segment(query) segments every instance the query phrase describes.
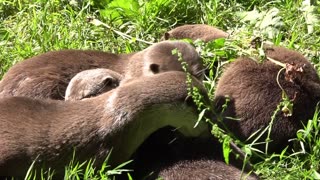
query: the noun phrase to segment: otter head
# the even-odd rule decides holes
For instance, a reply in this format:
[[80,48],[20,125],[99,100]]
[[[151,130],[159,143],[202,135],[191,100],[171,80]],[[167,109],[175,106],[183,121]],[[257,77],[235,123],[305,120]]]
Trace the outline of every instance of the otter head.
[[81,100],[81,99],[93,97],[110,90],[116,88],[119,84],[123,76],[111,70],[100,68],[101,69],[96,69],[86,70],[81,72],[77,74],[73,77],[68,85],[67,90],[66,88],[65,100]]
[[128,69],[129,73],[129,78],[137,77],[142,76],[147,76],[169,71],[184,71],[182,64],[186,63],[187,71],[189,72],[198,79],[201,80],[203,79],[203,66],[202,61],[199,55],[193,46],[185,42],[179,41],[162,41],[164,42],[157,43],[144,50],[137,54],[131,60]]
[[200,80],[204,79],[203,78],[203,66],[202,61],[199,55],[196,51],[194,47],[188,43],[180,41],[163,41],[152,46],[147,49],[144,57],[144,73],[146,74],[150,73],[155,74],[168,71],[173,71],[177,70],[179,71],[183,71],[182,64],[186,63],[187,71]]

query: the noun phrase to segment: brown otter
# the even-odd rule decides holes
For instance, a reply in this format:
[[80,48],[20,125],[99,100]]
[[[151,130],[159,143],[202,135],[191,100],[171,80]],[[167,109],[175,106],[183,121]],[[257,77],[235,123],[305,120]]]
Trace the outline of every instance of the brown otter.
[[[261,64],[249,58],[243,57],[231,63],[226,69],[218,83],[215,94],[215,102],[218,108],[222,109],[221,105],[225,103],[225,96],[230,96],[230,101],[223,115],[226,117],[235,117],[241,119],[238,121],[225,118],[224,122],[229,129],[237,136],[243,140],[247,139],[253,133],[268,126],[274,113],[282,99],[282,91],[277,82],[277,77],[278,73],[282,67],[267,59]],[[303,128],[302,124],[307,122],[307,120],[313,116],[316,105],[320,99],[320,81],[316,71],[308,60],[304,56],[299,53],[282,47],[270,46],[264,46],[266,56],[285,64],[301,68],[302,70],[301,74],[295,77],[290,80],[286,80],[286,74],[283,70],[278,77],[279,83],[284,90],[290,100],[293,104],[293,111],[292,115],[280,110],[276,115],[273,123],[270,137],[272,141],[269,145],[269,152],[280,150],[288,144],[289,139],[295,137],[297,129]]]
[[165,33],[163,37],[161,37],[161,40],[167,40],[171,38],[174,39],[181,39],[188,38],[194,40],[200,39],[201,40],[205,42],[220,38],[226,38],[230,35],[229,34],[221,30],[216,28],[209,25],[201,24],[195,24],[191,25],[185,25],[179,26]]
[[[209,161],[209,159],[219,157],[223,155],[217,150],[221,147],[220,143],[213,141],[210,139],[202,139],[198,140],[198,138],[192,139],[186,139],[186,137],[182,137],[181,133],[176,132],[173,127],[167,127],[162,129],[151,135],[139,148],[132,158],[134,160],[133,165],[128,168],[135,171],[131,174],[134,179],[142,179],[143,176],[150,172],[154,172],[154,176],[150,177],[150,179],[155,179],[157,174],[159,174],[162,168],[167,169],[174,163],[178,161],[190,159],[194,160],[198,160],[198,158],[203,158]],[[82,82],[77,84],[77,90],[81,92],[85,89],[99,89],[101,88],[100,84],[102,84],[103,78],[91,80],[93,76],[89,73],[92,72],[95,76],[108,77],[109,75],[108,71],[96,71],[99,69],[93,69],[86,72],[81,75]],[[194,173],[198,173],[198,168],[193,166],[195,164],[189,163],[190,168],[194,168]],[[71,81],[67,89],[73,84],[72,81],[78,76],[75,76]],[[77,95],[76,90],[71,92]],[[202,176],[210,176],[210,173]],[[100,88],[90,88],[89,86],[96,87]],[[96,91],[95,95],[101,93]],[[178,174],[181,172],[177,171],[176,173]],[[127,179],[124,176],[123,179]],[[170,142],[174,140],[171,144]]]
[[115,88],[119,86],[120,82],[123,77],[120,74],[110,70],[101,68],[96,69],[86,70],[79,73],[71,79],[66,90],[65,100],[80,100],[86,98],[92,97],[108,91]]
[[84,70],[98,68],[105,68],[110,69],[120,74],[124,73],[130,57],[134,54],[122,54],[118,55],[116,54],[98,51],[84,50],[61,50],[59,51],[54,51],[45,53],[20,62],[10,68],[8,72],[3,77],[0,87],[0,97],[15,96],[23,96],[35,98],[46,98],[63,100],[64,98],[65,91],[69,82],[73,76]]
[[[191,73],[201,81],[203,78],[203,68],[200,57],[193,47],[189,44],[177,41],[159,42],[157,46],[152,46],[142,51],[137,53],[131,57],[127,70],[125,73],[124,77],[118,73],[110,70],[101,68],[82,71],[72,78],[66,90],[65,100],[79,100],[88,97],[95,96],[112,89],[118,86],[120,81],[124,83],[142,76],[146,76],[168,71],[174,71],[172,70],[183,71],[177,54],[172,54],[173,49],[177,49],[179,54],[181,52],[181,60],[187,63]],[[154,58],[156,57],[162,57],[160,58]]]
[[167,180],[183,180],[187,179],[192,180],[207,180],[211,179],[218,180],[237,180],[241,179],[254,180],[260,179],[254,175],[249,175],[243,172],[235,167],[231,165],[228,165],[223,162],[219,160],[205,160],[186,160],[180,161],[160,171],[159,175],[162,179]]
[[84,70],[98,68],[105,68],[116,72],[122,75],[127,79],[152,73],[153,74],[165,71],[172,70],[182,69],[178,61],[177,55],[173,55],[171,51],[176,48],[182,53],[182,57],[189,65],[191,74],[198,77],[202,75],[202,65],[199,56],[193,47],[187,43],[176,41],[166,41],[157,43],[138,53],[126,54],[120,54],[120,55],[98,51],[72,50],[53,51],[39,55],[18,63],[11,68],[4,76],[0,85],[0,97],[15,96],[25,96],[35,98],[46,98],[63,100],[66,88],[70,80],[78,73]]
[[[0,99],[0,175],[23,176],[34,159],[37,164],[55,169],[59,173],[70,159],[75,147],[77,159],[82,160],[95,157],[97,163],[105,158],[113,146],[111,158],[108,162],[113,165],[127,160],[140,144],[153,132],[162,127],[167,126],[177,127],[179,131],[188,136],[198,136],[209,133],[207,125],[201,123],[195,130],[193,126],[197,117],[196,109],[183,103],[188,95],[185,73],[174,71],[148,77],[140,78],[129,82],[100,96],[87,99],[86,101],[70,101],[62,102],[58,101],[33,99],[26,97],[11,97]],[[205,91],[199,82],[194,79],[194,84],[198,86]]]
[[[187,70],[194,76],[201,80],[203,79],[204,71],[202,61],[199,55],[193,46],[189,44],[182,41],[164,41],[159,43],[155,46],[151,46],[144,50],[132,56],[129,63],[127,70],[125,74],[125,79],[130,79],[142,76],[146,76],[168,71],[176,70],[177,71],[183,71],[183,68],[181,64],[184,61],[187,65]],[[175,53],[172,51],[176,49],[178,51]]]

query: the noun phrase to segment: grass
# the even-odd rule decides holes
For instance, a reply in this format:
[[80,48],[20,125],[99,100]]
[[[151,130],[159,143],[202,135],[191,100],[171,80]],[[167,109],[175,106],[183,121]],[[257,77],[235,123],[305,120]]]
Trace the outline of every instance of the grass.
[[[215,26],[232,33],[231,40],[219,40],[205,44],[200,42],[195,42],[194,45],[201,51],[201,55],[210,70],[209,76],[204,82],[211,98],[213,98],[216,83],[224,65],[230,63],[237,57],[244,54],[249,55],[256,52],[249,48],[250,41],[255,37],[260,37],[263,41],[267,41],[299,51],[311,60],[320,73],[320,33],[319,20],[320,6],[317,6],[318,1],[309,1],[276,0],[272,1],[218,0],[207,1],[203,0],[189,0],[183,1],[161,0],[140,1],[136,0],[52,0],[48,1],[42,0],[0,0],[0,79],[10,67],[21,60],[52,50],[67,49],[91,49],[107,51],[117,53],[127,53],[141,50],[158,41],[164,32],[178,25],[187,24],[203,23]],[[319,120],[318,111],[303,130],[298,131],[296,141],[298,146],[296,152],[290,153],[286,149],[280,154],[257,155],[250,145],[242,145],[247,153],[251,154],[251,158],[258,156],[264,159],[254,164],[254,168],[260,176],[269,179],[320,179],[320,173],[319,166],[320,162]],[[107,178],[108,174],[94,172],[90,167],[85,167],[87,176],[93,178]],[[75,176],[67,179],[79,179]],[[72,167],[78,168],[79,164]],[[100,21],[106,24],[96,23]],[[68,172],[72,173],[71,167]],[[93,19],[97,21],[89,21]]]

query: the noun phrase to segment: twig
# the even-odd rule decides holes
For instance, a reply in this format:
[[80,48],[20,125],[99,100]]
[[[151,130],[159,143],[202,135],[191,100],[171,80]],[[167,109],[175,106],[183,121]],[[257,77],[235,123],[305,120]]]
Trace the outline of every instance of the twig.
[[96,26],[100,26],[101,25],[111,30],[115,33],[119,35],[125,39],[134,39],[140,42],[141,42],[151,45],[154,43],[150,42],[137,38],[134,38],[131,36],[121,32],[121,31],[116,30],[108,25],[104,23],[97,19],[94,19],[88,18],[89,22],[90,23]]
[[286,68],[286,65],[285,64],[278,61],[269,57],[266,58],[271,61],[271,62],[284,68]]

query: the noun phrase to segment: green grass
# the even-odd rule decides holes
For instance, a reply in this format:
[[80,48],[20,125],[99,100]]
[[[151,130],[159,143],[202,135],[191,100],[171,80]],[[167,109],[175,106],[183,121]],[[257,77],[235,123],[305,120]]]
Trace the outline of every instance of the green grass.
[[[204,82],[211,98],[214,96],[215,86],[224,66],[240,55],[249,55],[256,52],[249,48],[250,41],[255,37],[261,37],[263,41],[267,41],[299,51],[311,60],[320,73],[320,33],[319,20],[320,6],[311,6],[303,1],[281,0],[268,1],[222,0],[188,0],[184,1],[162,0],[151,0],[147,1],[135,0],[95,0],[71,1],[79,3],[70,4],[68,0],[52,0],[48,1],[42,0],[0,0],[0,79],[12,65],[22,60],[51,50],[68,49],[91,49],[107,51],[117,53],[126,53],[141,50],[158,41],[164,32],[178,25],[200,23],[210,24],[232,33],[232,38],[228,40],[219,40],[206,44],[199,42],[193,43],[201,50],[201,54],[206,64],[211,70],[209,76]],[[251,154],[251,158],[262,157],[262,160],[254,164],[254,168],[259,175],[268,179],[313,179],[320,178],[320,157],[319,124],[318,112],[304,129],[299,131],[295,140],[297,145],[296,153],[289,153],[289,149],[280,154],[265,155],[257,153],[247,145],[241,147]],[[106,173],[99,173],[86,166],[82,166],[88,171],[80,173],[89,174],[91,178],[105,177]],[[92,19],[99,20],[105,24],[89,23]],[[78,179],[76,174],[68,179]],[[73,173],[71,166],[67,172]],[[72,166],[79,169],[80,164]],[[317,0],[311,2],[316,5]],[[220,137],[228,137],[224,135]]]

